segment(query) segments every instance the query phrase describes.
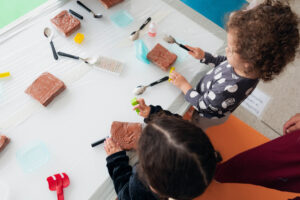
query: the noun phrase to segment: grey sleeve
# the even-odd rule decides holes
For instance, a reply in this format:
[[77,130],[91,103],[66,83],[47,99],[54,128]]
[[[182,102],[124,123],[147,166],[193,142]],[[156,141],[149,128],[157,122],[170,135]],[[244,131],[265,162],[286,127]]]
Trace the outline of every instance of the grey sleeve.
[[227,60],[227,57],[223,56],[216,56],[216,57],[211,54],[207,52],[205,52],[205,54],[204,58],[200,60],[200,62],[208,65],[213,67],[217,66],[224,61]]

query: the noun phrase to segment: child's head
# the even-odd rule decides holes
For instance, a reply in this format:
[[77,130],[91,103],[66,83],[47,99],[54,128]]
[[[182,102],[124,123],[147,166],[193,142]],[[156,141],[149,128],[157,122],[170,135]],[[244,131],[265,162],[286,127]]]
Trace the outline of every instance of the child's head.
[[243,60],[248,65],[240,66],[246,72],[256,72],[259,78],[265,81],[271,80],[282,71],[283,68],[290,62],[294,60],[299,43],[298,19],[289,6],[274,0],[265,0],[265,2],[249,10],[242,10],[232,13],[227,23],[228,41],[228,45],[227,54],[228,60],[231,65],[238,65],[238,59]]
[[153,119],[144,129],[139,141],[138,148],[139,162],[138,169],[138,173],[142,180],[148,185],[160,196],[183,200],[187,199],[191,199],[198,196],[203,193],[213,178],[217,162],[221,160],[220,156],[214,149],[209,139],[202,130],[190,122],[171,116],[162,116]]

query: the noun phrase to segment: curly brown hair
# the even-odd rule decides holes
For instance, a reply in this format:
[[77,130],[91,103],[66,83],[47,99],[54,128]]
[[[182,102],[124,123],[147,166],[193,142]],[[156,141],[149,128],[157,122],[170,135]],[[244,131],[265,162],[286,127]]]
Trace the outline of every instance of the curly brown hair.
[[251,64],[258,73],[260,77],[263,81],[269,81],[271,80],[282,71],[287,64],[295,59],[296,53],[299,46],[299,41],[298,18],[296,14],[292,12],[290,6],[286,3],[273,0],[266,0],[265,2],[249,10],[242,10],[234,12],[230,17],[227,23],[227,31],[233,31],[236,35],[236,51],[242,59]]

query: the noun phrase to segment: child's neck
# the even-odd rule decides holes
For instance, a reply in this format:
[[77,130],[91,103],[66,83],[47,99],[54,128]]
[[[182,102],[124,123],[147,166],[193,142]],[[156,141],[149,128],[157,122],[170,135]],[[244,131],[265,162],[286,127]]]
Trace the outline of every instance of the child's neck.
[[234,70],[239,76],[250,79],[258,79],[259,77],[258,73],[255,71],[247,73],[241,70],[234,69]]

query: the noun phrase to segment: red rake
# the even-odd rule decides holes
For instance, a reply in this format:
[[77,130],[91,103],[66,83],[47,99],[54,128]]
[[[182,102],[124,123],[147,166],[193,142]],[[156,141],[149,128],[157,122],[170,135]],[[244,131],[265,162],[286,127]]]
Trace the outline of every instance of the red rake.
[[64,200],[63,188],[65,188],[69,186],[70,182],[69,177],[64,173],[59,173],[61,174],[56,174],[53,176],[49,176],[47,179],[49,187],[49,188],[51,191],[55,191],[57,192],[57,196],[58,200]]

